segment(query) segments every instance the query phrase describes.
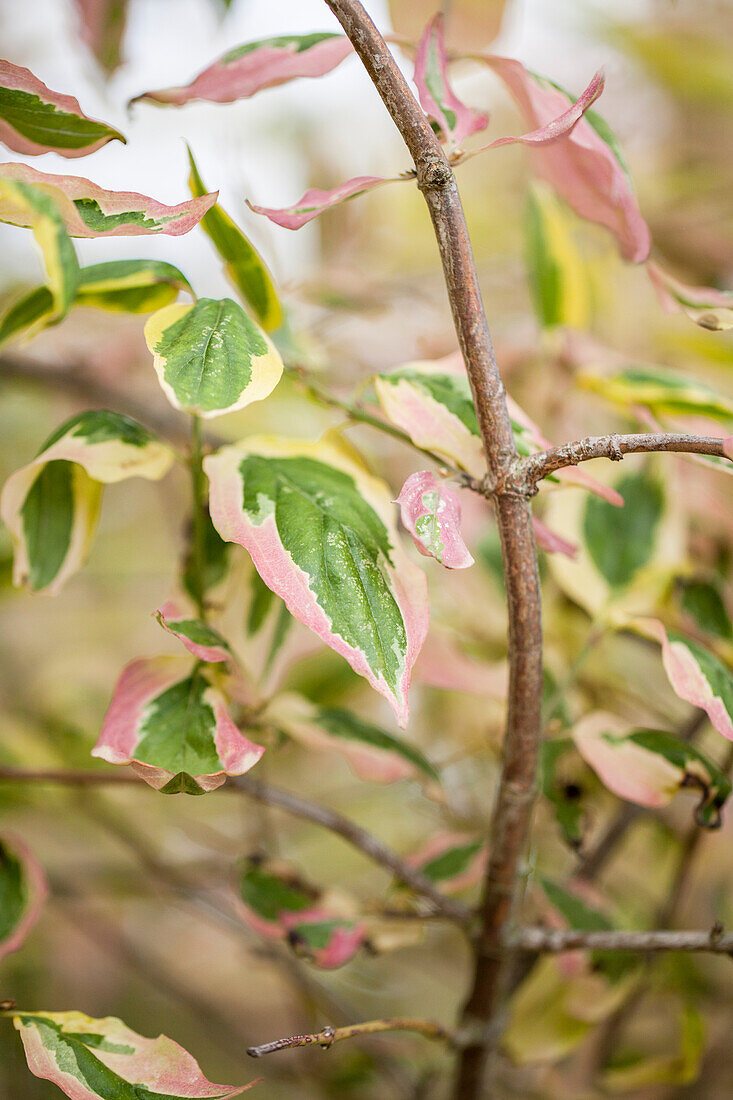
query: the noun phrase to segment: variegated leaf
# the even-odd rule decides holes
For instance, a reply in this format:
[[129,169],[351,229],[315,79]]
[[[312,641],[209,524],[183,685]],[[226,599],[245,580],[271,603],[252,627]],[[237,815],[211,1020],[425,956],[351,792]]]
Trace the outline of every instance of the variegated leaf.
[[[201,225],[214,244],[224,264],[225,273],[232,284],[248,303],[265,331],[277,330],[283,322],[284,314],[270,273],[263,259],[242,231],[217,202],[203,217]],[[190,167],[189,186],[193,197],[200,197],[207,193],[190,148],[188,150]]]
[[79,277],[79,267],[74,248],[66,230],[55,196],[47,194],[39,186],[0,177],[0,212],[9,205],[22,212],[22,217],[29,219],[24,224],[32,224],[34,237],[41,251],[48,276],[48,293],[50,297],[50,317],[55,321],[61,320],[72,306],[77,289]]
[[733,291],[725,291],[709,287],[699,287],[686,285],[672,276],[654,263],[648,263],[647,271],[662,306],[668,313],[683,312],[701,327],[713,331],[723,331],[733,328]]
[[208,1080],[193,1057],[175,1042],[165,1036],[147,1039],[128,1028],[121,1020],[111,1017],[96,1019],[75,1011],[57,1013],[41,1012],[13,1012],[14,1025],[20,1034],[29,1068],[36,1077],[50,1081],[72,1100],[226,1100],[248,1090],[255,1082],[242,1086],[217,1085]]
[[[625,259],[638,263],[647,259],[651,244],[650,232],[641,214],[627,167],[614,135],[604,120],[593,111],[586,111],[570,133],[546,145],[533,149],[532,158],[536,171],[553,186],[579,216],[604,226],[614,234]],[[544,127],[572,104],[572,98],[564,89],[527,69],[519,61],[494,55],[483,55],[483,59],[504,82],[528,124],[537,129]]]
[[[195,198],[171,207],[139,193],[107,190],[82,177],[44,173],[21,163],[0,164],[0,180],[34,186],[46,192],[60,214],[70,236],[86,238],[154,234],[177,236],[190,232],[216,201],[217,193]],[[21,202],[0,191],[0,221],[22,226],[35,226],[39,216]]]
[[0,960],[20,948],[38,919],[48,893],[48,887],[43,869],[33,854],[19,838],[11,834],[0,834]]
[[[184,275],[174,266],[163,261],[141,260],[124,260],[97,264],[80,269],[74,305],[101,308],[116,312],[144,313],[151,312],[175,300],[181,289],[193,295],[193,291]],[[57,321],[51,289],[42,285],[29,292],[11,306],[0,320],[0,345],[17,336],[28,338],[41,328]]]
[[668,732],[649,729],[629,729],[612,716],[600,712],[589,715],[574,728],[573,737],[580,752],[605,785],[620,797],[644,806],[656,807],[668,804],[680,789],[693,788],[700,791],[700,800],[695,812],[696,822],[705,828],[718,828],[721,823],[721,809],[731,792],[731,783],[724,774],[707,756]]
[[679,697],[705,711],[714,727],[727,739],[733,740],[733,672],[709,649],[698,642],[679,633],[669,630],[659,620],[638,620],[633,624],[639,631],[652,637],[661,644],[664,667],[672,688]]
[[591,298],[588,273],[584,260],[575,242],[567,210],[545,184],[535,183],[529,190],[527,209],[527,229],[529,272],[536,314],[543,328],[552,328],[558,325],[583,328],[589,324],[591,315]]
[[445,894],[456,894],[469,889],[478,884],[482,879],[488,858],[487,848],[483,841],[467,834],[451,832],[437,834],[413,854],[407,857],[406,861],[410,866],[419,871]]
[[204,467],[211,483],[210,504],[213,523],[223,538],[246,547],[263,581],[284,600],[290,613],[314,631],[393,705],[400,726],[407,724],[410,672],[427,633],[428,609],[425,575],[410,560],[398,540],[390,492],[385,484],[368,473],[358,455],[337,438],[326,436],[315,444],[267,437],[252,438],[205,458]]
[[283,364],[279,354],[270,340],[237,303],[228,298],[218,300],[203,298],[192,305],[176,304],[165,307],[154,314],[145,325],[145,336],[161,386],[171,404],[176,408],[208,418],[235,411],[268,396],[280,380]]
[[67,579],[85,561],[96,525],[101,499],[101,484],[113,483],[135,475],[157,481],[167,473],[174,459],[173,451],[136,422],[121,414],[105,411],[80,413],[67,421],[50,436],[34,460],[11,475],[0,496],[0,513],[12,537],[14,548],[14,583],[55,595]]
[[[374,376],[375,390],[382,409],[389,420],[408,434],[416,446],[433,451],[459,466],[475,477],[482,477],[487,469],[477,418],[469,384],[461,358],[453,354],[439,360],[408,363],[392,371]],[[550,446],[530,419],[512,399],[507,398],[517,450],[522,455],[530,454]],[[566,467],[553,479],[579,485],[606,499],[621,504],[621,498],[577,467]]]
[[261,90],[288,82],[299,77],[319,77],[333,70],[352,52],[351,44],[346,36],[327,32],[319,32],[306,35],[286,35],[252,41],[233,48],[204,70],[189,85],[144,92],[130,102],[147,101],[162,105],[182,105],[192,100],[201,99],[219,103],[229,103],[239,99],[251,97]]
[[286,693],[276,696],[265,712],[266,719],[287,735],[309,748],[319,751],[336,751],[344,756],[359,778],[380,783],[389,783],[406,779],[418,779],[427,785],[429,793],[441,798],[439,773],[417,748],[391,733],[342,709],[316,706],[303,697]]
[[128,0],[75,0],[80,22],[81,36],[106,74],[111,74],[121,64],[121,46],[126,23]]
[[151,786],[165,793],[199,794],[216,789],[224,783],[227,775],[241,775],[256,764],[265,750],[245,737],[231,720],[224,697],[212,682],[209,670],[185,658],[158,657],[137,660],[126,666],[119,679],[92,755],[114,764],[127,764]]
[[269,208],[253,204],[247,199],[248,205],[252,211],[287,229],[296,230],[315,218],[328,209],[395,180],[382,177],[360,176],[348,180],[330,190],[308,189],[298,202],[287,208]]
[[433,557],[448,569],[462,569],[473,565],[474,561],[463,540],[461,533],[461,509],[458,494],[437,479],[431,471],[420,471],[409,476],[403,486],[396,502],[400,505],[402,522],[411,535],[416,546],[423,555]]
[[259,934],[271,938],[285,939],[297,953],[303,955],[321,969],[335,969],[349,961],[364,943],[367,928],[349,911],[353,908],[349,900],[342,896],[330,899],[321,889],[303,881],[298,872],[292,865],[253,859],[243,865],[238,874],[237,894],[243,919]]
[[466,138],[485,129],[489,121],[487,113],[466,107],[454,93],[448,79],[448,65],[444,42],[443,17],[439,13],[428,24],[419,43],[415,64],[414,80],[422,107],[442,140],[449,143],[451,148],[460,147]]
[[[572,881],[565,887],[543,876],[538,876],[538,884],[551,908],[551,916],[563,926],[579,931],[611,931],[616,926],[605,910],[607,907],[603,898],[593,886],[584,880]],[[570,952],[561,954],[559,959],[569,979],[590,967],[614,984],[638,967],[638,959],[629,953],[600,951],[586,953]]]
[[67,158],[79,157],[92,153],[110,141],[117,140],[126,143],[123,134],[106,124],[87,117],[74,97],[53,92],[27,69],[0,59],[0,139],[8,148],[25,155],[37,155],[49,152],[55,152]]
[[156,610],[155,617],[162,627],[177,638],[194,657],[206,663],[224,662],[232,658],[231,650],[225,639],[207,623],[203,622],[196,617],[195,613],[188,613],[177,601],[171,600]]
[[652,366],[631,366],[623,369],[612,375],[600,375],[582,372],[575,376],[580,385],[598,394],[628,412],[639,406],[647,408],[656,416],[668,414],[675,416],[703,416],[728,424],[733,423],[733,401],[698,379],[667,368]]
[[680,605],[682,610],[700,630],[711,637],[733,642],[733,624],[727,608],[721,587],[714,578],[708,580],[696,579],[685,580],[680,583]]

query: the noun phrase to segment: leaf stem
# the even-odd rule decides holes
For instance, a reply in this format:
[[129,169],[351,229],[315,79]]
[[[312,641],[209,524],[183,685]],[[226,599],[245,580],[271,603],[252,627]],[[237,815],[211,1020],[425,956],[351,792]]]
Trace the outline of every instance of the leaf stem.
[[412,1031],[434,1040],[454,1043],[454,1036],[448,1030],[436,1022],[426,1019],[406,1017],[384,1018],[338,1028],[330,1026],[325,1027],[318,1032],[278,1039],[261,1045],[251,1047],[246,1051],[250,1056],[256,1058],[282,1050],[315,1045],[319,1045],[324,1049],[328,1049],[334,1044],[343,1040],[365,1035],[396,1031]]

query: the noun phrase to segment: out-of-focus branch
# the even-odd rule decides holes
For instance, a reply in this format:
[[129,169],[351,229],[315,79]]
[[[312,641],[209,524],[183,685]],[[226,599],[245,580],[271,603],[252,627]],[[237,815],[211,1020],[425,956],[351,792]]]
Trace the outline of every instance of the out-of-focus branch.
[[452,1033],[434,1021],[425,1019],[405,1017],[374,1020],[338,1028],[328,1026],[315,1033],[282,1038],[263,1044],[251,1047],[247,1051],[248,1055],[256,1058],[285,1049],[318,1045],[325,1049],[340,1041],[365,1035],[397,1031],[408,1031],[418,1033],[429,1039],[453,1043],[454,1039]]
[[518,929],[511,937],[511,942],[518,947],[535,952],[558,953],[570,950],[592,950],[634,952],[708,952],[733,955],[733,934],[724,932],[719,926],[715,926],[709,931],[675,931],[663,930],[641,931],[595,931],[591,932],[568,929],[563,930],[531,927]]

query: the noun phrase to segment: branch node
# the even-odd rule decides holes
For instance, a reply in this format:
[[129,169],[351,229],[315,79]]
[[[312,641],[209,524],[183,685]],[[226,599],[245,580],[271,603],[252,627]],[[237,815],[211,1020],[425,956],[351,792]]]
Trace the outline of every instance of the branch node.
[[451,166],[442,156],[427,154],[423,160],[418,166],[417,174],[418,188],[424,192],[442,190],[450,186],[454,178]]

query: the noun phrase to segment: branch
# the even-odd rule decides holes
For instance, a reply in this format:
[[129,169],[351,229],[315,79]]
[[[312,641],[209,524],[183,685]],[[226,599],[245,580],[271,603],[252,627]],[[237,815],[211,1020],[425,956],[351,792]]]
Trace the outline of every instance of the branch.
[[593,931],[563,930],[528,927],[517,930],[510,939],[513,945],[534,952],[559,953],[576,949],[591,950],[641,952],[706,952],[733,955],[733,933],[724,934],[720,925],[716,925],[709,931]]
[[525,494],[512,483],[517,454],[503,386],[486,321],[466,222],[453,171],[430,125],[372,20],[359,0],[326,0],[358,54],[414,160],[417,182],[428,206],[440,253],[456,332],[471,386],[487,462],[501,540],[507,594],[509,678],[508,705],[501,771],[490,833],[490,858],[485,882],[480,934],[476,943],[472,989],[463,1014],[463,1026],[485,1036],[464,1049],[453,1094],[461,1100],[479,1100],[490,1043],[486,1024],[494,1018],[506,981],[509,966],[502,935],[518,896],[519,864],[525,846],[536,785],[538,750],[541,733],[542,641],[539,582],[531,516]]
[[[292,815],[312,822],[338,835],[373,861],[391,872],[395,877],[431,903],[435,911],[452,921],[466,927],[470,922],[472,914],[468,908],[441,893],[430,880],[403,860],[390,848],[364,829],[337,812],[248,776],[231,777],[220,791],[237,792],[262,803],[279,808]],[[86,787],[104,785],[135,784],[139,787],[142,781],[130,773],[75,770],[33,770],[10,767],[0,767],[0,781],[59,784]]]
[[537,482],[562,468],[598,458],[604,458],[614,461],[621,461],[625,454],[659,452],[693,453],[726,458],[723,448],[724,440],[720,438],[676,433],[635,433],[622,435],[616,434],[581,439],[525,457],[518,465],[530,491],[536,489]]
[[285,1049],[319,1045],[324,1049],[329,1049],[333,1044],[343,1040],[366,1035],[394,1031],[409,1031],[416,1032],[430,1039],[454,1043],[454,1037],[449,1031],[434,1021],[425,1019],[405,1017],[375,1020],[339,1028],[328,1026],[316,1033],[283,1038],[248,1048],[247,1053],[252,1057],[256,1058]]

